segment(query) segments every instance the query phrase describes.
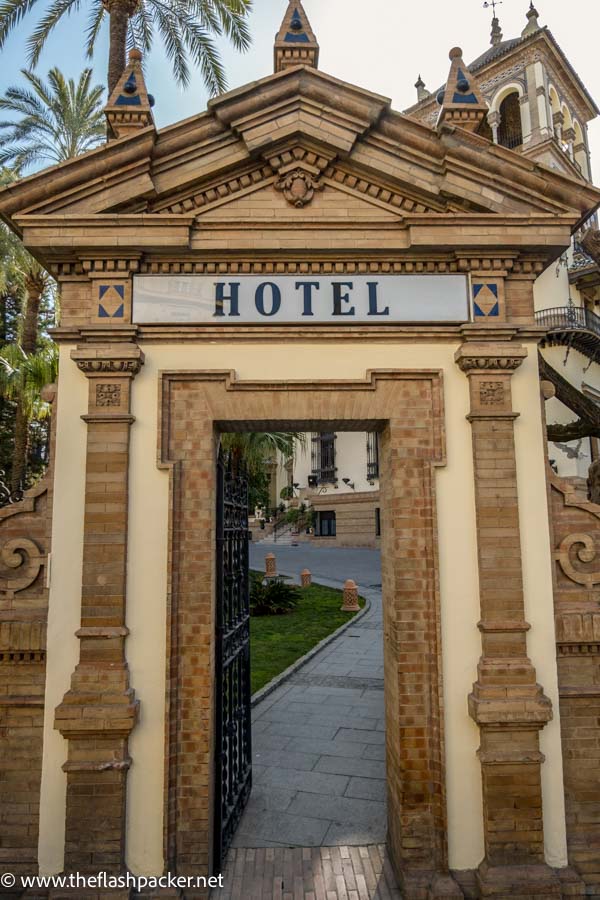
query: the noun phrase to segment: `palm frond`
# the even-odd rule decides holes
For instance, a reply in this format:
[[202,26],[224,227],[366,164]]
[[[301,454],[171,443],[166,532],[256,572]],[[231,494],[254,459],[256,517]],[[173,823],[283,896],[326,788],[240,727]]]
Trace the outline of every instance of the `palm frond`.
[[0,5],[0,50],[3,46],[10,33],[15,30],[17,26],[29,12],[33,9],[36,4],[37,0],[4,0]]
[[[252,9],[252,0],[221,0],[214,4],[219,17],[223,33],[230,39],[235,49],[242,52],[247,50],[251,44],[251,36],[248,24],[247,18]],[[200,4],[213,6],[212,0],[199,0]]]
[[186,31],[186,42],[191,58],[200,69],[205,84],[212,97],[227,90],[227,81],[225,73],[217,47],[207,31],[191,20]]
[[28,61],[31,67],[36,66],[48,38],[63,16],[79,9],[81,5],[81,0],[54,0],[32,33],[27,42],[28,54]]
[[128,35],[128,49],[136,48],[142,50],[144,54],[143,61],[144,65],[146,57],[151,51],[154,41],[154,25],[152,12],[147,3],[142,2],[139,6],[138,10],[134,16],[130,19]]
[[224,449],[243,459],[250,474],[256,475],[263,471],[266,464],[279,454],[284,463],[293,456],[296,443],[304,444],[305,435],[295,432],[255,432],[253,433],[229,433],[221,435],[221,443]]
[[46,344],[37,353],[26,355],[17,344],[10,344],[0,348],[0,397],[7,400],[18,401],[22,406],[27,418],[44,418],[48,412],[48,406],[40,398],[41,391],[45,385],[55,381],[58,374],[58,351],[54,344]]
[[90,12],[86,29],[86,56],[90,59],[92,58],[96,42],[106,15],[106,11],[101,0],[93,0],[92,6]]
[[96,146],[103,140],[105,133],[105,124],[103,112],[103,88],[100,84],[92,87],[92,73],[90,68],[84,70],[77,81],[71,79],[67,80],[59,69],[55,67],[48,72],[46,80],[27,70],[22,71],[29,87],[9,87],[0,101],[0,109],[12,113],[18,117],[14,121],[5,120],[0,123],[0,164],[10,163],[20,168],[42,161],[60,162],[77,155]]
[[189,85],[190,74],[182,31],[182,24],[178,15],[180,4],[164,3],[160,0],[143,0],[152,10],[154,19],[159,31],[167,57],[171,63],[176,81],[184,88]]

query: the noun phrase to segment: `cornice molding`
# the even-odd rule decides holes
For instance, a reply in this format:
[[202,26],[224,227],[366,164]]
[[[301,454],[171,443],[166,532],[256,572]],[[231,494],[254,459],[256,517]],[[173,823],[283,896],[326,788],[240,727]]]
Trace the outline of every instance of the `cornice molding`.
[[144,354],[140,348],[132,345],[117,344],[113,347],[90,347],[72,350],[71,355],[79,370],[89,377],[94,377],[108,375],[127,377],[136,377],[144,362]]
[[527,348],[511,345],[505,345],[494,343],[484,344],[466,343],[455,352],[455,360],[461,371],[468,375],[492,372],[510,375],[519,368],[528,354]]

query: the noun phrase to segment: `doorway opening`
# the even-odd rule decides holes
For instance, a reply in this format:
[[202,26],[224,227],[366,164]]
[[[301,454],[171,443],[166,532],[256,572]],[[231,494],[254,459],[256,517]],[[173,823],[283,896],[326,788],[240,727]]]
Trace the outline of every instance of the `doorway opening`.
[[[217,723],[215,667],[216,659],[216,465],[221,434],[277,430],[337,434],[336,448],[352,432],[379,433],[379,467],[385,488],[380,494],[382,576],[368,583],[381,585],[382,599],[384,691],[385,722],[368,723],[385,736],[385,792],[387,796],[387,846],[396,872],[447,872],[440,631],[434,467],[444,463],[443,390],[439,370],[372,370],[357,380],[265,381],[241,380],[229,371],[162,372],[160,463],[170,470],[172,538],[169,565],[167,708],[168,779],[165,814],[165,833],[170,863],[176,869],[214,860],[214,827],[218,784],[215,778]],[[354,686],[358,642],[346,646],[349,664],[330,671],[299,670],[279,708],[286,719],[277,730],[291,727],[293,742],[279,748],[266,745],[264,752],[288,755],[313,752],[307,745],[297,746],[297,724],[306,728],[302,740],[359,743],[348,724],[347,715],[338,725],[339,707],[358,718],[360,702],[374,700],[361,692],[377,690],[376,685]],[[269,783],[271,799],[280,778],[285,791],[291,780],[319,776],[338,785],[337,794],[326,801],[341,811],[352,801],[366,803],[365,798],[344,796],[351,781],[365,775],[329,771],[331,753],[321,753],[308,770],[297,768],[298,775],[273,776],[272,758],[254,762],[253,787]],[[322,791],[295,791],[311,796],[291,799],[289,808],[297,821],[324,816]],[[327,552],[333,542],[355,562],[362,549],[341,546],[341,511],[337,507],[335,538],[311,536],[315,551]],[[320,721],[310,723],[299,691],[309,687],[318,698]],[[270,707],[254,726],[254,738],[271,733],[277,698],[269,697]],[[348,746],[345,766],[364,765],[382,750],[368,750],[356,760],[356,747]],[[340,470],[337,478],[353,494],[354,475]],[[274,841],[289,845],[298,844],[279,829]],[[343,694],[350,702],[340,703],[338,691],[360,690],[362,695]],[[327,827],[344,827],[342,816],[336,813]],[[345,640],[359,642],[352,625]],[[369,527],[376,532],[376,515],[373,508]],[[359,791],[366,786],[358,780],[350,788]],[[279,545],[275,555],[282,558],[286,548]],[[336,728],[325,738],[323,728]],[[310,676],[310,685],[299,681]]]
[[[290,435],[291,447],[280,434],[224,435],[219,452],[217,488],[216,743],[215,783],[219,797],[215,819],[215,864],[218,869],[228,848],[363,846],[384,844],[387,830],[384,688],[380,558],[375,543],[380,485],[373,470],[374,433],[324,431]],[[342,610],[344,584],[349,578],[358,584],[362,609],[359,614]],[[280,608],[257,604],[257,591],[279,597]],[[338,509],[343,527],[344,547],[320,538],[335,538]],[[266,507],[277,479],[279,504],[275,509]],[[301,588],[301,572],[311,572],[311,586]],[[265,671],[281,681],[264,686]],[[285,542],[282,522],[288,523],[292,541]],[[262,464],[253,451],[262,444],[265,449]],[[248,685],[261,686],[253,702]],[[243,446],[250,446],[248,464],[243,463]],[[327,479],[320,463],[326,458]],[[289,674],[282,680],[281,667]]]

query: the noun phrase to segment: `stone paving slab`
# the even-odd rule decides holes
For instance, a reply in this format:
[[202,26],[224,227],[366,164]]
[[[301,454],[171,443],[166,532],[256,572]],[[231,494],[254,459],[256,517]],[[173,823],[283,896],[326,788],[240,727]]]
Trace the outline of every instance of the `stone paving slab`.
[[233,849],[228,856],[224,877],[224,887],[211,892],[212,900],[402,900],[393,875],[385,846],[380,843],[360,846],[325,846],[318,848],[287,848],[272,847],[253,849]]
[[[286,812],[271,810],[257,809],[249,806],[234,838],[233,847],[245,846],[248,835],[253,841],[255,846],[260,846],[260,840],[275,842],[281,845],[306,847],[321,846],[330,825],[330,821],[324,818],[314,817],[291,810],[291,806]],[[306,804],[308,810],[310,814],[310,804]]]
[[[340,728],[337,733],[337,737],[342,740],[355,741],[360,743],[385,744],[385,736],[384,731],[374,730],[371,727],[363,729],[362,726],[360,729],[355,727],[351,728]],[[372,720],[363,720],[366,722]]]
[[376,760],[385,760],[386,749],[384,744],[376,744],[374,745],[366,745],[362,751],[361,755],[363,759]]
[[[317,772],[310,772],[274,767],[267,767],[253,780],[264,785],[268,784],[283,787],[293,788],[298,791],[316,794],[335,795],[342,796],[349,782],[349,777],[347,776]],[[250,799],[246,812],[252,811],[252,799]],[[243,819],[240,829],[244,824]]]
[[352,777],[346,791],[344,796],[360,799],[372,800],[380,802],[385,802],[387,784],[385,778]]
[[[280,854],[282,847],[345,846],[354,849],[384,842],[387,828],[384,749],[385,733],[377,729],[384,718],[382,622],[380,590],[365,589],[357,578],[362,595],[372,603],[368,613],[334,640],[253,708],[254,788],[234,840],[233,848],[240,853],[243,847]],[[337,574],[331,563],[332,551],[327,551],[329,578]],[[379,573],[372,568],[368,583],[379,583]],[[315,568],[296,554],[299,567]],[[352,869],[352,856],[348,850],[345,863]],[[297,574],[278,565],[280,573]],[[344,567],[352,557],[353,551],[343,559]],[[369,550],[371,563],[376,556]]]
[[386,772],[385,767],[385,762],[377,760],[369,760],[362,758],[346,758],[338,756],[321,756],[315,766],[315,771],[353,776],[361,776],[365,778],[385,779]]
[[302,792],[298,792],[287,811],[288,815],[309,816],[316,819],[325,820],[329,823],[366,826],[376,829],[381,827],[382,821],[385,822],[385,803],[347,797],[338,797],[323,795],[310,795]]

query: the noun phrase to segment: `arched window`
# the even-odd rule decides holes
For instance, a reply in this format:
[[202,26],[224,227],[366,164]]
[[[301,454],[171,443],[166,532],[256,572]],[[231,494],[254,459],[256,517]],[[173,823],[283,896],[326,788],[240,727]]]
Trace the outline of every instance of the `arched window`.
[[507,95],[501,103],[499,110],[501,120],[498,131],[498,143],[508,148],[514,148],[520,146],[523,142],[521,119],[520,102],[518,93],[515,91]]
[[574,142],[574,160],[585,179],[589,179],[590,176],[586,145],[584,134],[579,122],[575,121],[574,126],[575,137]]

